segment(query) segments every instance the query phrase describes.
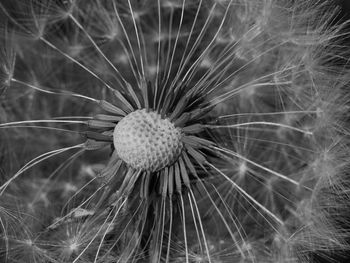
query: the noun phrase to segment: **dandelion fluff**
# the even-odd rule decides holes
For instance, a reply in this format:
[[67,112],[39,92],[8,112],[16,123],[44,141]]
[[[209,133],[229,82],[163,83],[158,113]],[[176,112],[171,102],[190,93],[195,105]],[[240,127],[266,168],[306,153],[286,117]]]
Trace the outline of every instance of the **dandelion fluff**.
[[333,1],[224,0],[173,0],[21,1],[0,2],[0,88],[1,104],[0,143],[0,262],[92,262],[312,262],[345,260],[349,249],[349,183],[348,172],[349,152],[347,115],[349,75],[347,64],[349,53],[344,41],[347,37],[347,22],[342,22],[339,9]]

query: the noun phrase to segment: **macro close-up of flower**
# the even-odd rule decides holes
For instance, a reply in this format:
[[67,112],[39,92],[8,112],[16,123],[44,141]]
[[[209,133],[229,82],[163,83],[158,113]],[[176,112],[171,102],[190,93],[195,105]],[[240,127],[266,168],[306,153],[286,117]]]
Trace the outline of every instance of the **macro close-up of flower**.
[[350,156],[349,123],[350,54],[349,21],[341,1],[291,0],[0,0],[0,263],[115,263],[119,262],[214,263],[247,263],[349,262],[350,244]]

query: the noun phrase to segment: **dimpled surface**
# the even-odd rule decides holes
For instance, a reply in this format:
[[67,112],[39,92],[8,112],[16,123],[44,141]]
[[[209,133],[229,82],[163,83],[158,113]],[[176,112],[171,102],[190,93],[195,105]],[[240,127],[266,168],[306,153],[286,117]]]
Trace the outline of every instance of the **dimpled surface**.
[[167,119],[162,119],[160,115],[153,111],[146,111],[146,109],[141,109],[133,112],[124,117],[116,126],[114,130],[114,147],[119,157],[130,166],[135,169],[139,169],[154,172],[163,168],[175,162],[181,152],[183,145],[181,141],[181,131],[177,128]]

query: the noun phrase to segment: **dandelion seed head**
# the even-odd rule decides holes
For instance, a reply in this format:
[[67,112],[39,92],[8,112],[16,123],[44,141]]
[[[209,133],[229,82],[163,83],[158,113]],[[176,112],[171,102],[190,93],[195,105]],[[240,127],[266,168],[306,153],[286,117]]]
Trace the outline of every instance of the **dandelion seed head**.
[[[0,142],[0,163],[10,163],[6,169],[0,168],[0,244],[5,244],[8,262],[174,262],[213,262],[299,262],[300,253],[309,263],[313,253],[323,253],[332,256],[346,247],[349,230],[334,225],[348,209],[348,102],[347,92],[349,72],[345,64],[349,57],[341,39],[346,35],[337,27],[338,13],[328,1],[218,0],[140,0],[88,1],[68,0],[54,1],[32,0],[27,1],[3,0],[0,4],[0,96],[7,99],[0,102],[0,133],[5,139]],[[0,247],[0,262],[5,251]],[[2,157],[3,142],[7,153]]]
[[78,245],[76,241],[72,240],[71,240],[69,245],[69,249],[73,252],[73,251],[77,251],[79,245]]
[[26,240],[24,240],[23,243],[28,246],[30,247],[34,246],[34,242],[32,240],[28,239]]
[[246,163],[247,162],[243,161],[239,164],[238,169],[238,173],[240,178],[243,178],[246,173],[248,168]]
[[167,119],[163,119],[160,114],[153,111],[148,112],[145,108],[140,110],[137,110],[124,117],[116,126],[114,130],[114,146],[118,155],[122,160],[133,168],[153,172],[163,168],[173,163],[179,156],[183,147],[181,140],[182,133],[174,124]]

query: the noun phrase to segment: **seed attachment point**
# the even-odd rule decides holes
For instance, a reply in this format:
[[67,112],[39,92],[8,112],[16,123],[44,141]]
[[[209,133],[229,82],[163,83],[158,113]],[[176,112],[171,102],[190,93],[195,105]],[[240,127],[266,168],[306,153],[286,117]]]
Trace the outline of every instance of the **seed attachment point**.
[[154,172],[174,163],[178,158],[182,151],[183,145],[182,140],[182,133],[180,129],[175,127],[175,125],[168,119],[163,119],[160,114],[154,111],[148,111],[145,109],[141,109],[130,113],[121,120],[115,127],[113,136],[114,146],[117,153],[120,158],[131,167],[135,169],[140,169],[145,171]]

